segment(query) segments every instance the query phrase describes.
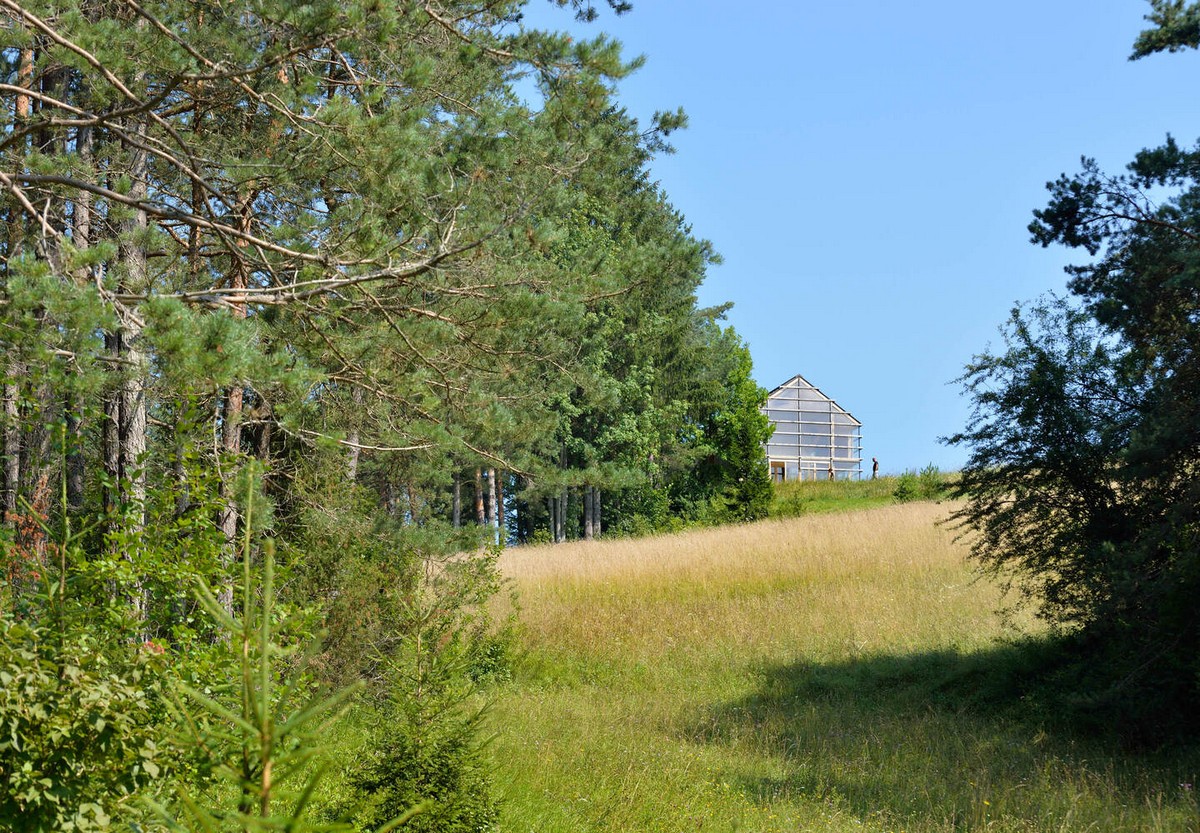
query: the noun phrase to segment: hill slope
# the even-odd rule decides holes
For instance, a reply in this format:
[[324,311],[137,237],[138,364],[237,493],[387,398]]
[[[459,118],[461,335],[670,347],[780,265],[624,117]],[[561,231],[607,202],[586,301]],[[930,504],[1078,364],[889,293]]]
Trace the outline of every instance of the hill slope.
[[526,831],[706,831],[1185,830],[1198,819],[1191,785],[1197,759],[1136,760],[1079,739],[1057,737],[1013,708],[996,711],[979,693],[1023,659],[1003,638],[1014,633],[994,611],[1001,597],[992,585],[976,580],[951,532],[937,525],[947,507],[917,503],[644,539],[511,550],[501,563],[521,594],[523,659],[492,710],[492,753],[505,802],[502,829]]

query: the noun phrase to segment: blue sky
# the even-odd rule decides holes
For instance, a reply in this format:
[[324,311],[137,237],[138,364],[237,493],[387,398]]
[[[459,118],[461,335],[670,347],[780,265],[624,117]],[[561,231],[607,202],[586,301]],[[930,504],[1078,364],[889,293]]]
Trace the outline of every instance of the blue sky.
[[1031,245],[1026,230],[1033,209],[1044,205],[1046,181],[1077,170],[1083,154],[1116,173],[1143,147],[1158,144],[1168,132],[1188,144],[1200,137],[1196,91],[1200,55],[1191,53],[1126,60],[1149,6],[1144,0],[1012,0],[1003,4],[940,0],[825,2],[769,0],[743,5],[721,0],[634,0],[634,11],[580,26],[568,11],[534,0],[525,18],[530,25],[611,34],[648,62],[618,89],[625,107],[645,122],[655,110],[686,109],[691,127],[673,138],[678,153],[655,160],[652,173],[698,235],[712,241],[725,262],[711,270],[699,296],[703,305],[734,301],[728,320],[751,346],[757,381],[769,389],[799,372],[863,421],[864,455],[878,457],[885,473],[935,464],[953,470],[965,462],[966,449],[944,447],[937,438],[960,429],[969,411],[954,380],[971,357],[992,342],[1013,304],[1065,286],[1062,266],[1080,255]]

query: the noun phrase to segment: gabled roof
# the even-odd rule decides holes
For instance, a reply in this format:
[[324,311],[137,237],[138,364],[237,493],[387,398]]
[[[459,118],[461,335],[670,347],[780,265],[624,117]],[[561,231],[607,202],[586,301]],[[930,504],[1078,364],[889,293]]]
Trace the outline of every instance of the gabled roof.
[[801,389],[814,391],[831,404],[837,411],[851,419],[855,425],[861,427],[862,423],[830,397],[824,393],[801,375],[797,374],[770,391],[768,395],[768,401],[779,392],[785,389]]

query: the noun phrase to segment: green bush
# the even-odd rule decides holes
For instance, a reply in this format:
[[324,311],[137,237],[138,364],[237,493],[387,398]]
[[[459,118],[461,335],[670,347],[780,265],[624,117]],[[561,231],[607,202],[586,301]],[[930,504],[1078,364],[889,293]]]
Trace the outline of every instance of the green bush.
[[893,493],[893,497],[900,502],[908,502],[918,499],[921,495],[921,484],[916,474],[910,471],[906,471],[898,477],[896,483]]
[[411,709],[411,704],[395,699],[372,715],[374,725],[361,761],[349,774],[348,814],[356,830],[373,831],[399,817],[412,814],[403,830],[422,833],[474,833],[495,829],[499,809],[491,790],[487,762],[477,742],[479,712],[448,713],[441,704],[432,712]]
[[906,502],[920,499],[929,500],[937,499],[945,492],[945,479],[936,465],[931,463],[918,472],[906,471],[897,478],[893,496],[898,502]]
[[500,587],[496,564],[499,548],[480,554],[456,557],[437,565],[397,608],[403,616],[394,624],[402,639],[382,661],[387,690],[361,704],[371,728],[368,742],[358,750],[345,781],[340,804],[332,813],[350,821],[358,830],[373,831],[392,820],[413,813],[403,829],[423,833],[450,833],[493,830],[498,814],[486,762],[477,739],[481,714],[479,688],[486,683],[502,681],[508,676],[513,624],[496,629],[486,605]]
[[92,631],[61,621],[55,628],[18,622],[6,615],[0,619],[0,816],[14,833],[103,830],[128,800],[159,779],[161,759],[155,737],[158,727],[155,690],[161,666],[156,645],[100,644]]
[[806,497],[799,489],[791,489],[784,492],[780,491],[771,510],[771,516],[784,518],[797,517],[805,514]]
[[918,491],[921,497],[925,499],[934,499],[940,496],[944,490],[944,478],[937,466],[931,463],[917,473]]

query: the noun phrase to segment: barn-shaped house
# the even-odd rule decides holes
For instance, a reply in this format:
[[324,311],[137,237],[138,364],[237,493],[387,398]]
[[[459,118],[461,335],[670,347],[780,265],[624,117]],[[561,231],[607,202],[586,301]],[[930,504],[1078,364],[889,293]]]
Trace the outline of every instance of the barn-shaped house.
[[860,479],[862,471],[861,438],[861,423],[833,400],[801,376],[797,375],[770,391],[764,411],[775,428],[766,448],[772,480]]

